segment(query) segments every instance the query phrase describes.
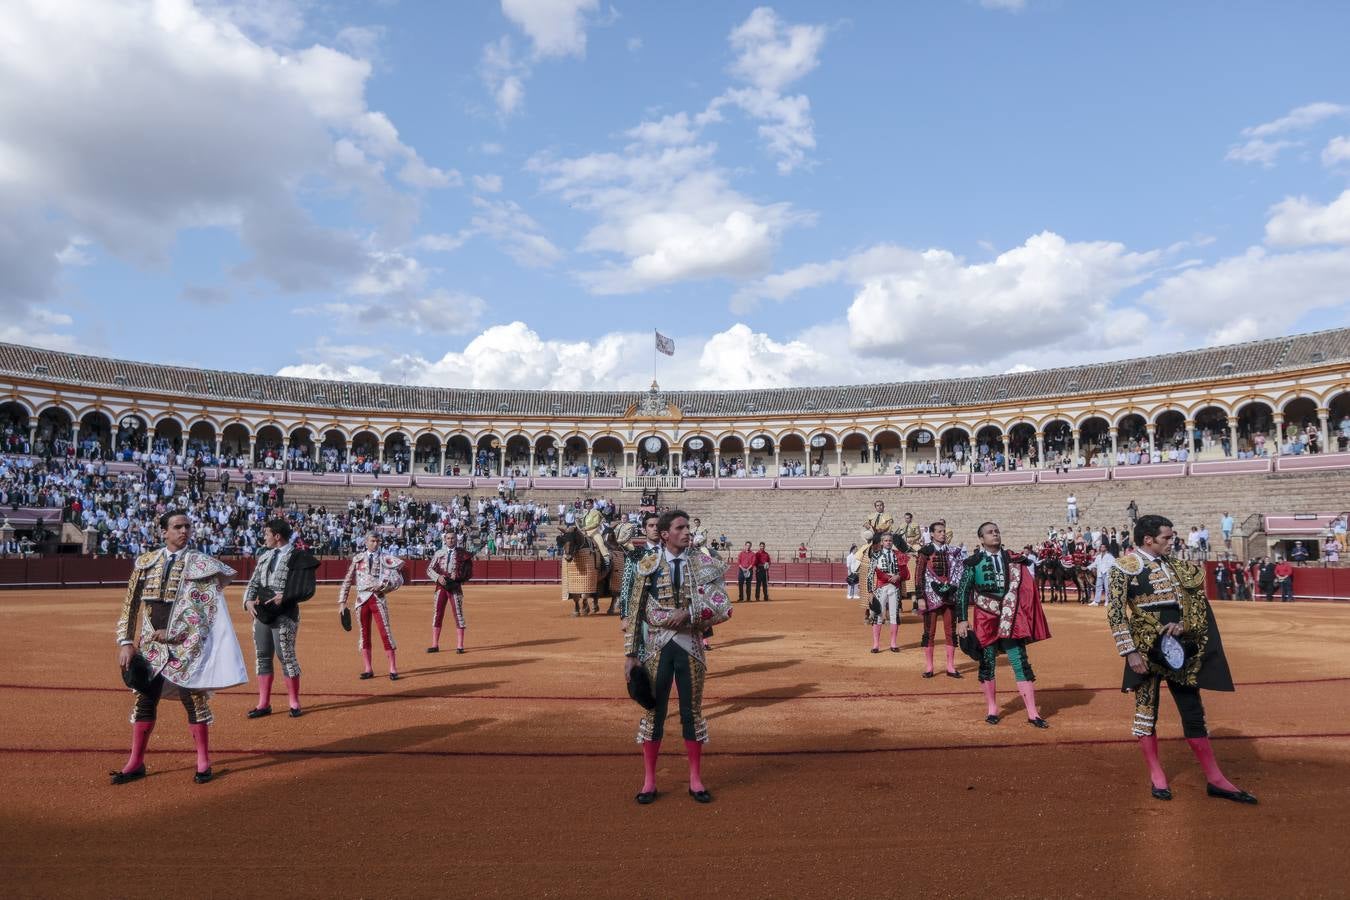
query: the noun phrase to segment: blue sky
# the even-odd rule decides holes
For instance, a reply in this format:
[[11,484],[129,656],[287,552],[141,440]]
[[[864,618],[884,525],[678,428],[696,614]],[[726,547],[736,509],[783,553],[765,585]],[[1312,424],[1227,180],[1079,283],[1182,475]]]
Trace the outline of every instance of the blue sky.
[[1350,324],[1350,92],[1344,43],[1350,7],[1334,3],[1091,3],[1072,0],[935,0],[919,3],[607,3],[597,0],[331,3],[303,0],[17,0],[0,14],[0,308],[0,338],[115,356],[271,373],[489,387],[641,387],[652,377],[652,329],[674,336],[678,353],[658,369],[665,387],[745,387],[906,379],[1051,366]]

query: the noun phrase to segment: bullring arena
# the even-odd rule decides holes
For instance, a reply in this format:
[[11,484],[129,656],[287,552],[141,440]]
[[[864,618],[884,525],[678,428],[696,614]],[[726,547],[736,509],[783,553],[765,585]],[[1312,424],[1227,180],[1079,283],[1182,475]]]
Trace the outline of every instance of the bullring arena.
[[[224,468],[237,488],[247,473],[296,520],[386,491],[421,503],[498,498],[500,488],[547,509],[603,497],[625,512],[647,504],[689,510],[718,544],[766,543],[771,600],[739,604],[713,638],[703,707],[711,735],[703,773],[716,802],[700,806],[684,795],[684,751],[670,739],[657,764],[659,796],[652,809],[634,804],[642,763],[633,741],[640,710],[624,692],[619,618],[571,615],[546,541],[481,556],[465,589],[466,653],[424,654],[433,611],[425,560],[410,558],[408,584],[388,601],[402,678],[360,680],[354,636],[340,629],[335,602],[346,561],[325,557],[299,633],[305,715],[249,719],[254,683],[216,694],[212,781],[198,785],[183,711],[169,702],[149,749],[148,778],[110,787],[107,773],[125,760],[130,696],[118,677],[112,638],[132,560],[106,551],[107,529],[82,528],[56,507],[7,503],[0,538],[23,548],[0,559],[0,608],[8,651],[0,664],[0,863],[7,896],[120,895],[143,864],[133,851],[152,833],[171,856],[189,834],[210,844],[194,861],[194,894],[334,896],[664,896],[677,892],[678,872],[695,865],[721,893],[749,896],[969,895],[1070,896],[1120,893],[1341,896],[1350,870],[1337,838],[1350,828],[1350,671],[1345,667],[1350,571],[1324,550],[1350,504],[1350,456],[1339,428],[1350,410],[1350,328],[1159,357],[957,381],[758,391],[566,393],[453,390],[314,381],[158,366],[0,344],[0,416],[11,461],[72,454],[115,476],[170,469],[181,497],[196,476],[215,492]],[[1213,600],[1237,692],[1205,694],[1213,744],[1228,776],[1261,800],[1255,807],[1210,799],[1168,700],[1158,730],[1175,800],[1155,802],[1129,726],[1132,707],[1102,609],[1072,602],[1046,606],[1053,637],[1031,647],[1046,730],[1029,728],[1004,662],[999,665],[1002,722],[987,725],[972,661],[959,656],[963,679],[923,679],[918,622],[906,607],[898,653],[871,654],[860,601],[844,599],[844,557],[878,498],[923,522],[944,518],[968,547],[981,521],[997,519],[1010,546],[1036,544],[1065,523],[1067,495],[1076,495],[1079,525],[1125,528],[1128,504],[1215,532],[1202,561],[1215,599],[1215,566],[1306,546],[1317,551],[1294,569],[1291,603]],[[254,560],[224,542],[212,549],[240,573],[225,595],[250,671],[253,639],[239,602]],[[673,864],[669,882],[650,882],[635,857],[658,847]],[[1230,547],[1217,534],[1225,512],[1236,522]]]

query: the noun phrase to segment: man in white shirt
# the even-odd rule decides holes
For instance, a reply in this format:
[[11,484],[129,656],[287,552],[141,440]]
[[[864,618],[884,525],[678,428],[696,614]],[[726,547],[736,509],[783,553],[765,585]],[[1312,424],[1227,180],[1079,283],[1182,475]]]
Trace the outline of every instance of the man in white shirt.
[[1077,499],[1075,494],[1071,493],[1067,499],[1067,522],[1071,525],[1076,525],[1078,520],[1078,512]]

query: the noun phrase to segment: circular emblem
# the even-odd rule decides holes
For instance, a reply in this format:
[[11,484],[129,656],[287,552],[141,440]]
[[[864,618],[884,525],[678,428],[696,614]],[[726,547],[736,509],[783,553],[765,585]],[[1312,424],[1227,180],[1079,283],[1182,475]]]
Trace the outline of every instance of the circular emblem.
[[823,435],[816,435],[810,439],[810,445],[814,448],[821,448],[825,446],[827,442],[827,437]]
[[752,439],[749,445],[752,450],[760,450],[764,449],[767,443],[766,438],[761,436]]
[[1173,635],[1162,635],[1159,645],[1159,649],[1165,663],[1173,670],[1179,670],[1183,667],[1185,660],[1185,654],[1184,649],[1178,640]]
[[643,444],[644,449],[650,453],[657,453],[661,451],[664,445],[660,438],[653,436],[647,438]]
[[705,441],[701,438],[694,438],[687,441],[686,445],[688,449],[697,451],[701,449],[705,446]]
[[924,445],[931,443],[933,439],[933,436],[931,432],[925,430],[917,432],[916,439],[919,444]]
[[136,417],[128,416],[121,420],[120,424],[123,429],[130,430],[134,429],[141,423]]

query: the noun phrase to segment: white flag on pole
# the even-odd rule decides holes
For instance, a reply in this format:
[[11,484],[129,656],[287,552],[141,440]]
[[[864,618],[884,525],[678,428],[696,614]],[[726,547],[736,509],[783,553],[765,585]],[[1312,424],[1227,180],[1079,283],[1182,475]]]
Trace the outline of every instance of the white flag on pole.
[[658,330],[655,334],[655,346],[657,351],[665,355],[673,357],[675,350],[675,345],[673,339],[663,335]]

